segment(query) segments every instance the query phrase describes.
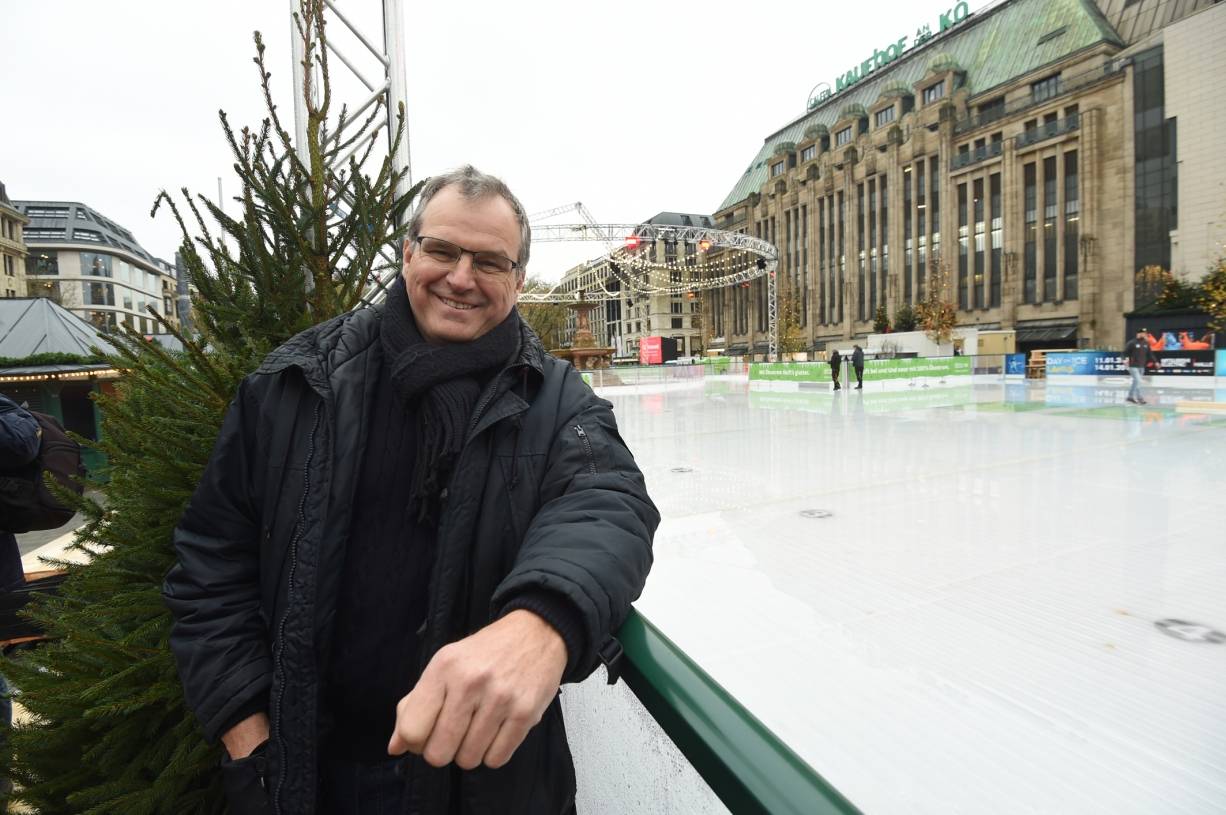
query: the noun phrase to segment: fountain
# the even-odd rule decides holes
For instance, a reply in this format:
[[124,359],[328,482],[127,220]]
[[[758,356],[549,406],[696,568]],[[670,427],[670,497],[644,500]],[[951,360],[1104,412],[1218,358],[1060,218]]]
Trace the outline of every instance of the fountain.
[[576,314],[576,328],[570,347],[550,350],[554,356],[571,361],[575,368],[581,371],[609,368],[614,349],[609,347],[597,347],[595,338],[590,329],[590,313],[599,304],[585,299],[584,292],[581,288],[577,293],[575,302],[565,305]]

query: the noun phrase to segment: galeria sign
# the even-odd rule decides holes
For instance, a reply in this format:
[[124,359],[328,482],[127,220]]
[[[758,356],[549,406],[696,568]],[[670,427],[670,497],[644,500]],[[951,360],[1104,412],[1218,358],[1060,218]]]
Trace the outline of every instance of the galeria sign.
[[[963,22],[969,15],[969,6],[967,2],[960,2],[939,15],[937,33],[933,33],[929,24],[924,24],[917,29],[909,44],[906,35],[900,37],[883,48],[875,49],[871,56],[836,78],[834,93],[840,92],[860,81],[875,71],[898,59],[909,49],[914,49],[940,34]],[[827,88],[823,93],[817,94],[809,99],[808,106],[812,110],[832,94]]]

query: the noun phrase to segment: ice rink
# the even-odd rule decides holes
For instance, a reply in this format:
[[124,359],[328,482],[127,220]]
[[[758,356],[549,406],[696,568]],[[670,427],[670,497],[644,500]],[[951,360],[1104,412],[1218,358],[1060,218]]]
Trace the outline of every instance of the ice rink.
[[745,379],[732,376],[596,389],[610,401],[664,516],[655,544],[656,562],[639,609],[828,780],[867,813],[1226,813],[1226,499],[1226,414],[1185,413],[1174,407],[1181,399],[1214,399],[1214,392],[1147,393],[1155,405],[1125,406],[1123,387],[1050,387],[1019,381],[890,392],[751,391]]

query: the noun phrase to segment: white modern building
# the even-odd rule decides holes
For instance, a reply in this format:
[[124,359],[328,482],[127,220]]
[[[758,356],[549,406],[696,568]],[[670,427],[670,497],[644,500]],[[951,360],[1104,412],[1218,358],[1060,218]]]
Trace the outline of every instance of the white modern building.
[[176,276],[174,266],[155,257],[137,243],[131,232],[82,203],[62,201],[15,201],[14,206],[29,221],[24,236],[28,252],[25,271],[29,296],[50,298],[97,327],[115,329],[122,323],[144,334],[164,333],[164,329],[152,315],[150,309],[176,325],[175,306]]

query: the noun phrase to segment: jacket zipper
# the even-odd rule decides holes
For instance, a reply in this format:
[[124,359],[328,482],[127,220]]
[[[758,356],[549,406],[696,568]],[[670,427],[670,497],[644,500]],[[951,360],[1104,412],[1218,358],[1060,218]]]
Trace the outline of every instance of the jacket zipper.
[[[297,562],[297,548],[306,525],[305,506],[310,488],[310,476],[315,450],[315,437],[319,427],[322,404],[322,400],[315,405],[314,423],[308,440],[307,453],[304,466],[303,491],[298,508],[297,525],[290,543],[290,565],[288,579],[286,606],[278,626],[277,649],[275,664],[281,676],[280,684],[284,684],[283,654],[285,645],[285,630],[291,606]],[[273,796],[273,812],[280,812],[280,796],[285,780],[285,773],[281,772],[278,776],[277,784]],[[282,728],[276,727],[278,752],[284,761],[285,749]],[[282,706],[284,691],[282,686],[282,692],[278,697],[274,722],[282,722]]]
[[[448,486],[442,491],[441,498],[445,504],[458,473],[462,471],[471,438],[483,414],[499,391],[498,385],[507,372],[523,366],[517,364],[508,367],[499,373],[496,379],[482,396],[475,409],[467,431],[466,438],[453,468]],[[429,586],[428,607],[426,618],[416,632],[422,639],[421,645],[428,645],[426,636],[429,632],[430,612],[437,605],[437,593],[443,565],[443,557],[436,556],[432,569]],[[450,526],[450,517],[444,506],[441,510],[437,541],[444,541]],[[425,664],[419,660],[419,670],[424,670]],[[422,655],[428,652],[428,648],[422,647]]]
[[598,474],[594,456],[589,437],[581,425],[575,424],[573,428],[581,443],[584,449],[588,464],[589,474],[594,475]]
[[489,404],[499,392],[499,386],[503,377],[509,372],[520,366],[512,365],[502,370],[486,389],[476,407],[469,425],[465,441],[466,447],[469,438],[475,430]]

